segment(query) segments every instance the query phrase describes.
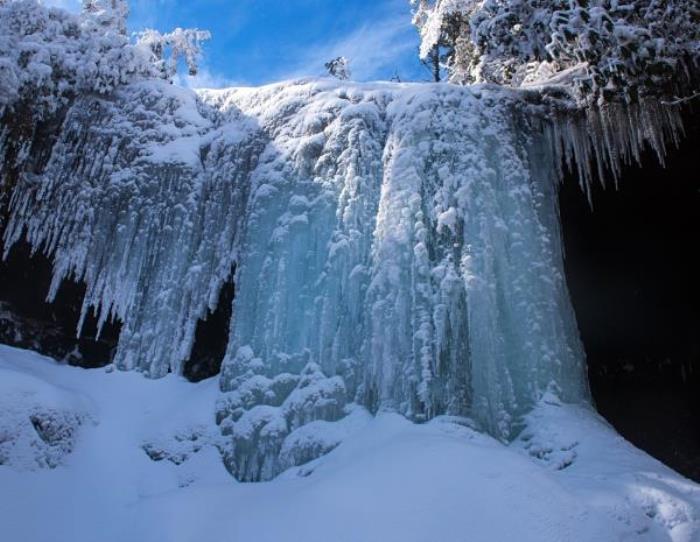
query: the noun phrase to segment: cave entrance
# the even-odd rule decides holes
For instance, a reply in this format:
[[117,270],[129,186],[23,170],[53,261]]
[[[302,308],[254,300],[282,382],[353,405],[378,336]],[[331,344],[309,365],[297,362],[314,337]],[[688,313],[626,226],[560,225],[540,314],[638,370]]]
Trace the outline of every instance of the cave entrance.
[[0,261],[0,343],[33,350],[71,365],[87,368],[96,368],[108,365],[113,359],[121,329],[120,321],[108,322],[97,339],[97,320],[92,311],[86,318],[80,339],[75,336],[86,286],[69,280],[64,280],[53,303],[47,303],[45,299],[50,287],[52,272],[52,262],[42,254],[32,255],[30,245],[24,241],[18,243],[12,248],[6,261]]
[[234,296],[235,296],[234,271],[232,271],[229,280],[222,286],[216,308],[213,312],[208,312],[204,319],[200,320],[197,325],[194,344],[189,358],[183,366],[183,376],[192,382],[198,382],[215,376],[219,374],[228,343]]
[[587,355],[592,392],[598,410],[626,439],[688,477],[700,482],[700,259],[697,254],[700,246],[700,114],[686,116],[687,136],[679,148],[670,151],[665,169],[660,166],[652,152],[645,153],[642,167],[626,167],[620,180],[619,190],[595,186],[592,211],[574,178],[566,179],[560,195],[568,283]]

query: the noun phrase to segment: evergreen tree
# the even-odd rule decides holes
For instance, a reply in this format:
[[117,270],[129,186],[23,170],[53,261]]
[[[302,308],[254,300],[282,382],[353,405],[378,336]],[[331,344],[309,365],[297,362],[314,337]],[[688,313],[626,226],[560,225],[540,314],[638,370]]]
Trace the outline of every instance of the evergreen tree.
[[415,9],[413,23],[419,30],[422,39],[419,51],[422,63],[430,70],[433,81],[440,82],[445,72],[449,75],[455,70],[456,54],[462,35],[466,34],[468,30],[466,16],[471,10],[466,2],[446,2],[436,3],[429,0],[410,0]]

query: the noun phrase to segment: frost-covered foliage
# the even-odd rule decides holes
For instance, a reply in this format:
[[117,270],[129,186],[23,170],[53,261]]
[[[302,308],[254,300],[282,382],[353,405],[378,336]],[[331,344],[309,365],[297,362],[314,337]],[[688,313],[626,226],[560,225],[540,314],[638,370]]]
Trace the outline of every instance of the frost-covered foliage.
[[111,32],[115,31],[120,34],[125,35],[127,31],[126,25],[129,12],[127,0],[83,0],[83,4],[84,24],[103,31]]
[[693,0],[412,0],[416,8],[414,21],[422,37],[421,57],[426,58],[437,49],[448,47],[444,62],[454,82],[484,81],[516,86],[545,81],[563,73],[576,90],[580,100],[620,101],[634,102],[641,96],[661,96],[667,98],[697,90],[698,78],[696,74],[700,60],[700,6]]
[[468,40],[468,24],[467,19],[476,9],[479,4],[473,1],[457,0],[438,2],[427,0],[410,0],[414,8],[413,23],[419,31],[421,42],[419,50],[419,58],[430,68],[434,82],[441,82],[445,70],[449,78],[455,78],[455,57],[458,44],[460,49],[460,59],[467,58],[466,51],[470,50],[469,59],[473,57],[473,48]]
[[21,102],[31,102],[32,117],[40,119],[55,113],[67,105],[76,94],[82,92],[108,93],[117,86],[128,82],[138,75],[153,76],[155,72],[145,51],[130,44],[128,38],[114,26],[101,24],[103,20],[100,13],[86,12],[84,16],[70,14],[63,10],[47,8],[33,0],[14,0],[0,4],[0,114]]
[[[172,77],[179,57],[185,57],[190,72],[195,71],[200,42],[208,37],[208,32],[178,29],[171,33],[163,35],[151,31],[144,34],[139,42],[132,43],[126,33],[127,3],[123,0],[86,0],[82,14],[74,15],[60,9],[46,7],[35,0],[7,0],[0,3],[0,115],[25,104],[35,122],[55,114],[71,102],[76,95],[93,92],[106,95],[119,86],[141,78]],[[170,59],[166,61],[163,57],[163,47],[171,51]]]
[[187,29],[177,28],[171,32],[163,34],[153,29],[148,29],[140,33],[137,43],[151,51],[153,61],[157,69],[166,80],[176,76],[179,61],[183,59],[186,64],[190,77],[198,74],[198,64],[201,54],[201,44],[211,38],[210,32],[197,29]]

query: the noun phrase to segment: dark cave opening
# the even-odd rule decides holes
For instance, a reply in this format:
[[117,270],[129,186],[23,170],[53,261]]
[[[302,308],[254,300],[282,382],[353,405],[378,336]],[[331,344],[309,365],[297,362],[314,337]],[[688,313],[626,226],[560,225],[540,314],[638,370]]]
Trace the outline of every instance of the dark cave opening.
[[30,246],[25,242],[19,242],[12,248],[6,261],[0,261],[0,343],[33,350],[71,365],[87,368],[96,368],[108,365],[113,358],[121,329],[121,323],[117,321],[106,323],[98,340],[97,337],[97,320],[92,311],[86,319],[80,339],[75,336],[86,286],[67,279],[63,282],[53,303],[46,302],[52,275],[52,264],[49,258],[40,253],[32,255]]
[[213,312],[208,312],[205,318],[198,322],[196,331],[194,344],[189,358],[183,366],[183,376],[192,382],[198,382],[215,376],[219,374],[228,343],[230,326],[235,292],[235,285],[233,280],[234,272],[232,271],[230,278],[222,287],[216,308]]
[[700,114],[686,115],[687,133],[679,148],[670,150],[665,168],[660,166],[653,152],[644,152],[642,167],[625,167],[618,189],[597,185],[593,191],[593,211],[572,175],[565,181],[560,196],[568,283],[587,355],[591,388],[598,410],[626,439],[689,478],[700,481],[700,260],[695,253],[700,246]]
[[[46,303],[52,275],[52,261],[41,253],[32,255],[30,245],[24,241],[13,246],[6,261],[0,261],[0,343],[21,348],[29,349],[71,365],[86,368],[99,368],[110,364],[114,356],[122,325],[120,321],[108,322],[97,339],[97,318],[92,312],[87,316],[80,339],[75,336],[86,286],[69,280],[64,280],[53,303]],[[218,375],[227,347],[235,288],[232,278],[222,286],[216,309],[198,322],[192,353],[183,366],[183,376],[194,383]]]

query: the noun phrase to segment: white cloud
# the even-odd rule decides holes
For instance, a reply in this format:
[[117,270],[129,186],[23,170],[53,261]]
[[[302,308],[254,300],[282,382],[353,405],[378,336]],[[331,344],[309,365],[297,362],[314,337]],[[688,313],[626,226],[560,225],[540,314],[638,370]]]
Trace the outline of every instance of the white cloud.
[[330,43],[318,44],[310,47],[301,54],[295,67],[284,75],[285,78],[324,74],[324,64],[331,59],[342,56],[349,60],[353,80],[368,80],[381,77],[387,79],[392,75],[406,53],[417,46],[412,27],[404,18],[393,15],[384,19],[362,27],[348,35]]
[[197,76],[190,76],[185,73],[179,73],[175,82],[179,85],[193,89],[216,88],[224,88],[236,86],[241,86],[241,83],[228,78],[214,72],[205,66],[200,66]]
[[130,16],[130,27],[132,30],[139,31],[145,28],[155,28],[159,26],[158,21],[167,18],[167,14],[178,7],[179,2],[172,0],[129,0]]

